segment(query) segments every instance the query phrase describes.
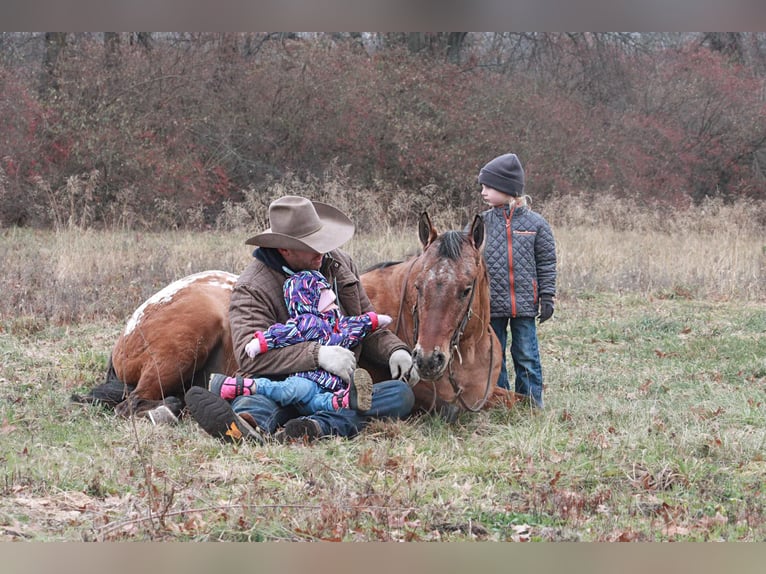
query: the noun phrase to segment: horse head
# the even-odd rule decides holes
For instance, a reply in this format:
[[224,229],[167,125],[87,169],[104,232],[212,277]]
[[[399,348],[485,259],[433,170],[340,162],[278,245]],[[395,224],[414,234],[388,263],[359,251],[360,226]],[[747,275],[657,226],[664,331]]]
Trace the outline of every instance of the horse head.
[[421,379],[425,381],[437,380],[446,373],[454,352],[459,352],[460,339],[470,331],[483,327],[469,320],[476,313],[477,305],[488,305],[486,293],[486,269],[481,252],[484,236],[484,224],[480,215],[475,217],[468,232],[447,231],[439,235],[426,212],[421,215],[418,229],[423,251],[413,263],[406,298],[411,305],[414,325],[414,342],[413,357]]

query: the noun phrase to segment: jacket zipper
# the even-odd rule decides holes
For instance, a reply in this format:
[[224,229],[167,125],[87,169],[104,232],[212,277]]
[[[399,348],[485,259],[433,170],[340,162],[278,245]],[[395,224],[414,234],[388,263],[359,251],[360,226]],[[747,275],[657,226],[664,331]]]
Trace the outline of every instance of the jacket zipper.
[[507,242],[508,258],[509,280],[509,292],[511,303],[511,317],[516,317],[516,298],[514,276],[513,248],[512,233],[512,219],[516,206],[514,205],[507,213],[503,210],[506,222],[505,223]]

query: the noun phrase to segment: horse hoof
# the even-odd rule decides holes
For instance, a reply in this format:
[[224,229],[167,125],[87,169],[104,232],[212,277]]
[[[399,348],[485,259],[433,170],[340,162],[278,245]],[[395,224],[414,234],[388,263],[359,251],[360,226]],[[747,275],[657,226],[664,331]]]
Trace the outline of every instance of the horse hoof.
[[436,413],[445,420],[448,424],[452,424],[456,422],[461,412],[460,408],[453,404],[447,403],[441,405],[436,409]]
[[120,403],[116,405],[114,409],[116,415],[125,418],[130,418],[133,410],[133,406],[129,400],[125,400]]
[[178,424],[178,419],[171,409],[164,405],[145,412],[141,414],[150,420],[153,425],[170,424]]

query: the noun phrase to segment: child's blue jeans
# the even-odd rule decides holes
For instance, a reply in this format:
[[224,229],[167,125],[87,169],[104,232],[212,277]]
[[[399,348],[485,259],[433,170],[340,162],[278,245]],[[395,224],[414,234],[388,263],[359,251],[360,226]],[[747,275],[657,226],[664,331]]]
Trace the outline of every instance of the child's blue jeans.
[[309,415],[321,411],[335,411],[333,404],[334,394],[322,388],[315,382],[307,378],[293,375],[281,381],[276,381],[266,378],[255,378],[256,393],[268,397],[281,406],[294,406],[301,415]]
[[510,325],[511,341],[511,352],[515,373],[515,392],[532,398],[538,407],[543,408],[543,384],[542,373],[535,319],[531,317],[516,318],[500,317],[491,319],[491,325],[500,342],[502,350],[502,366],[497,385],[502,388],[510,389],[509,380],[506,364],[506,349],[508,341],[508,328]]

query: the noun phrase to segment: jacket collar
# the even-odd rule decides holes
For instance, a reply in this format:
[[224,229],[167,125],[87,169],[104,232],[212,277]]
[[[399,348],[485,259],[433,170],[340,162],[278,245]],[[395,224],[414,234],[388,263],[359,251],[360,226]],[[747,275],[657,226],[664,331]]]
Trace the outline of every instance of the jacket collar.
[[285,259],[281,256],[276,248],[269,248],[259,247],[253,251],[253,256],[270,268],[279,271],[286,265]]

